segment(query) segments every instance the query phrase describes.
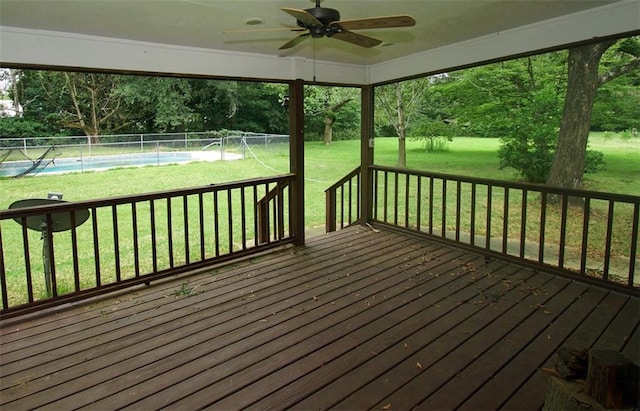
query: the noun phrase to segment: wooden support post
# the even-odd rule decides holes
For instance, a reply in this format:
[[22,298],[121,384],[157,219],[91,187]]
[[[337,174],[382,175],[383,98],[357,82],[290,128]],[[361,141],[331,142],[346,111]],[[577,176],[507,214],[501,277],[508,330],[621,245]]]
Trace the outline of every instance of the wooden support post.
[[325,233],[336,231],[336,201],[335,190],[327,190],[325,196]]
[[270,241],[269,226],[269,202],[262,200],[257,203],[258,225],[258,234],[257,245],[261,245],[266,243]]
[[304,198],[305,194],[304,187],[305,183],[304,176],[304,80],[298,79],[289,84],[289,113],[290,145],[290,173],[295,174],[290,193],[290,216],[291,230],[295,245],[304,245],[305,241],[305,221]]
[[372,219],[373,202],[373,183],[371,170],[369,168],[374,162],[374,86],[363,86],[361,89],[361,181],[360,193],[361,197],[360,223],[364,224],[368,222]]
[[620,409],[637,407],[640,403],[639,399],[640,371],[640,367],[621,353],[613,350],[592,350],[589,355],[589,364],[586,384],[587,388],[587,393],[595,400],[606,408],[611,409]]

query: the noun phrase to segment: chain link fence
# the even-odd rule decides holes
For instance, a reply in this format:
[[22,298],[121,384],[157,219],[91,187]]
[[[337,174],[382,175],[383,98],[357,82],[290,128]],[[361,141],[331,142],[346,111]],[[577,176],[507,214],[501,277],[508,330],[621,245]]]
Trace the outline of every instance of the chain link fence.
[[[83,171],[86,165],[93,163],[108,163],[109,159],[126,156],[128,165],[141,165],[194,160],[221,160],[243,158],[250,155],[252,147],[263,147],[267,150],[274,145],[280,146],[289,142],[289,135],[284,135],[224,130],[205,132],[137,134],[61,137],[15,138],[0,137],[0,176],[13,176],[39,172],[55,160],[59,163],[67,160],[81,165],[77,171]],[[184,156],[178,157],[178,153],[192,152],[188,159]]]

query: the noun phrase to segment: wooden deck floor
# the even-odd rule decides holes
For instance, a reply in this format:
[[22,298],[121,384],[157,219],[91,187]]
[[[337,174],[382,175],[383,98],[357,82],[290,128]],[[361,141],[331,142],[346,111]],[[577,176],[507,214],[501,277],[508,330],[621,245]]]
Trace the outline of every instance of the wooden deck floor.
[[483,256],[424,239],[357,226],[309,240],[306,247],[284,248],[252,260],[187,277],[178,278],[34,318],[9,319],[0,324],[1,348],[0,409],[17,410],[41,407],[52,409],[236,409],[240,408],[349,409],[538,409],[543,403],[547,377],[538,369],[553,364],[553,353],[561,346],[613,348],[639,359],[639,299],[500,261],[485,261]]

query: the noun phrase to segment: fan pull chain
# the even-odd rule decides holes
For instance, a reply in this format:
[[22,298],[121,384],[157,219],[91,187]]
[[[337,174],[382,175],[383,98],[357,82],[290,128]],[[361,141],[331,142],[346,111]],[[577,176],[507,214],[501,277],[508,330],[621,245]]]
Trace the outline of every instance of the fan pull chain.
[[312,41],[313,57],[313,81],[315,84],[316,80],[316,39],[312,37]]

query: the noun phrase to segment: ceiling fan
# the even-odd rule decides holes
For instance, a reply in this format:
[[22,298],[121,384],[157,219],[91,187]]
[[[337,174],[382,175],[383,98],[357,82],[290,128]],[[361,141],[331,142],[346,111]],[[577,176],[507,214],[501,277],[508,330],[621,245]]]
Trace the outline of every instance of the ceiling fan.
[[[320,4],[322,0],[315,0],[315,7],[307,9],[281,8],[281,10],[296,18],[297,27],[284,29],[291,31],[304,31],[278,49],[283,50],[295,47],[309,37],[314,38],[326,37],[335,38],[358,46],[370,48],[379,45],[382,41],[372,37],[353,32],[353,30],[405,27],[414,26],[416,22],[413,17],[406,15],[399,15],[346,20],[341,21],[339,11],[331,8],[322,7]],[[249,31],[262,31],[258,29]]]

